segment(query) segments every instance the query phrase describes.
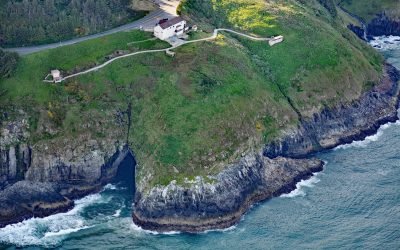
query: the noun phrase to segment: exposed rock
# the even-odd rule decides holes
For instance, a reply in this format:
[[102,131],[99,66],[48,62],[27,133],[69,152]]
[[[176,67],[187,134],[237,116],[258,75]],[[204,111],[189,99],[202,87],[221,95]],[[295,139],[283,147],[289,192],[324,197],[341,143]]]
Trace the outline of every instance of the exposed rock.
[[112,181],[116,174],[121,163],[131,152],[127,147],[108,145],[108,150],[97,142],[88,140],[90,145],[83,143],[75,148],[75,143],[71,141],[67,142],[68,147],[61,147],[59,152],[51,151],[49,147],[51,143],[46,146],[44,151],[40,150],[40,144],[36,145],[31,149],[25,145],[19,146],[20,156],[16,158],[15,147],[10,147],[7,154],[0,155],[0,159],[3,163],[0,174],[0,181],[3,181],[3,188],[0,187],[0,227],[34,217],[42,217],[61,212],[65,212],[72,208],[74,203],[71,199],[77,199],[94,192],[98,192],[104,185]]
[[0,192],[0,227],[3,227],[9,224],[19,222],[32,217],[44,217],[55,213],[64,212],[72,208],[75,202],[63,196],[59,192],[59,188],[57,185],[49,183],[43,183],[24,181],[16,183],[13,185]]
[[284,158],[279,158],[272,160],[265,157],[261,154],[251,154],[244,157],[236,164],[230,166],[212,179],[212,183],[208,183],[199,177],[188,187],[182,187],[173,182],[165,187],[154,187],[148,194],[143,194],[139,191],[136,191],[133,215],[134,222],[145,229],[160,231],[174,231],[197,232],[209,229],[224,228],[231,226],[239,221],[242,216],[252,204],[278,195],[292,191],[300,180],[309,178],[315,172],[322,170],[323,163],[319,160],[296,160]]
[[384,13],[380,14],[369,23],[368,22],[367,28],[367,32],[368,36],[387,36],[391,35],[396,36],[400,36],[400,20],[394,20],[389,17]]
[[361,96],[359,100],[346,105],[341,105],[332,109],[326,108],[319,113],[315,114],[313,118],[303,121],[295,130],[288,132],[285,136],[274,142],[266,146],[264,150],[264,155],[271,158],[279,156],[298,158],[302,158],[306,157],[311,153],[333,148],[339,145],[362,139],[369,135],[376,133],[377,129],[383,124],[396,121],[398,119],[397,112],[399,102],[398,97],[399,88],[398,83],[400,76],[399,72],[392,66],[386,64],[386,73],[380,84],[370,91]]

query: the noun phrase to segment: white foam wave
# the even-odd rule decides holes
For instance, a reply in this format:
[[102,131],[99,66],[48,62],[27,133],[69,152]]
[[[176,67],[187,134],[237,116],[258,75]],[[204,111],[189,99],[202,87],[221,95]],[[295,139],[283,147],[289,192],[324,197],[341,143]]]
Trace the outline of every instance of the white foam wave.
[[12,244],[18,246],[28,246],[33,245],[37,246],[52,247],[57,246],[68,234],[80,231],[90,227],[91,226],[85,225],[85,220],[81,217],[80,212],[86,207],[92,204],[99,202],[102,198],[100,194],[93,194],[85,197],[75,202],[75,207],[71,210],[65,213],[61,213],[42,218],[32,218],[19,223],[9,225],[0,229],[0,242],[8,244]]
[[120,209],[116,210],[116,211],[113,215],[113,217],[120,217],[122,209]]
[[360,141],[354,141],[351,143],[337,146],[334,150],[352,148],[350,147],[363,148],[367,146],[372,142],[374,142],[378,141],[381,136],[383,135],[384,131],[394,125],[400,125],[400,122],[398,121],[394,123],[388,123],[381,126],[378,130],[376,134],[369,136],[367,136],[364,140]]
[[63,229],[57,232],[49,232],[45,233],[44,237],[50,237],[66,235],[76,232],[93,227],[91,226],[81,226],[83,227],[75,228]]
[[162,232],[162,233],[154,231],[144,229],[141,227],[132,222],[131,225],[131,229],[136,232],[141,233],[143,233],[155,235],[172,235],[181,234],[181,232],[177,231]]
[[314,174],[312,177],[306,180],[303,180],[297,183],[296,185],[296,189],[287,194],[283,194],[279,197],[287,198],[291,198],[299,196],[305,196],[306,194],[304,187],[311,188],[315,186],[315,184],[319,183],[320,181],[321,180],[317,178],[317,174]]
[[203,233],[207,234],[205,233],[220,232],[227,232],[232,231],[236,229],[236,226],[235,225],[224,229],[219,229],[207,230],[206,229]]
[[382,36],[378,37],[375,37],[369,42],[371,46],[372,46],[377,49],[383,51],[394,50],[399,48],[400,44],[400,37],[396,36]]
[[111,184],[108,184],[104,186],[103,191],[106,190],[116,190],[119,188],[115,185]]

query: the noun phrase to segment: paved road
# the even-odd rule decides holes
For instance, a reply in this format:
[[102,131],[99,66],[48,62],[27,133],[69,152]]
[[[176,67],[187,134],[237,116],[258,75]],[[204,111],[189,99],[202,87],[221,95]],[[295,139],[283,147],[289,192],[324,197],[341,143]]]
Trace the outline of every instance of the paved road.
[[66,80],[70,78],[96,71],[104,67],[117,60],[128,57],[140,54],[153,53],[170,51],[171,50],[179,47],[186,44],[200,42],[204,41],[213,40],[217,38],[219,32],[223,31],[232,33],[241,36],[245,37],[252,40],[259,41],[267,41],[271,40],[271,38],[267,38],[255,37],[229,29],[219,28],[221,29],[215,29],[213,33],[210,37],[195,40],[187,41],[182,41],[176,44],[169,48],[164,49],[150,50],[135,52],[114,58],[102,64],[81,72],[70,75],[65,77],[61,79],[61,82]]
[[84,41],[109,35],[114,33],[136,29],[142,27],[145,29],[153,29],[158,20],[166,18],[170,18],[176,15],[176,8],[181,0],[157,0],[160,8],[150,13],[141,19],[135,21],[131,23],[120,26],[104,32],[83,37],[73,39],[56,43],[36,46],[15,48],[6,49],[4,50],[16,52],[21,55],[25,55],[45,50],[78,43]]

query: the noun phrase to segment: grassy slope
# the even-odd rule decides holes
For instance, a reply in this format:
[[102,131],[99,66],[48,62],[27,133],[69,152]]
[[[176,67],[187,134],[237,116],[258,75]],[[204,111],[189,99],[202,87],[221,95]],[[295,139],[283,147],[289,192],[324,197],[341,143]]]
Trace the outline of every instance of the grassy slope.
[[[199,175],[205,176],[220,171],[227,163],[235,160],[245,151],[255,148],[279,135],[280,131],[296,124],[299,118],[288,100],[306,117],[326,105],[354,100],[363,91],[378,81],[381,69],[381,57],[371,49],[361,43],[337,21],[329,19],[327,12],[313,0],[301,5],[297,1],[223,0],[210,2],[213,6],[205,12],[217,12],[225,26],[262,36],[281,34],[285,35],[285,42],[273,47],[264,42],[256,42],[226,34],[220,36],[217,41],[188,45],[176,50],[177,56],[172,59],[161,53],[131,57],[116,62],[97,72],[74,79],[63,85],[42,84],[41,79],[53,67],[71,71],[76,65],[81,67],[104,60],[104,56],[117,49],[127,49],[127,42],[146,39],[149,35],[141,32],[122,33],[76,45],[43,52],[23,58],[14,78],[0,81],[0,89],[8,91],[0,99],[0,107],[18,106],[41,107],[61,130],[55,137],[67,136],[80,132],[79,124],[91,122],[88,113],[95,113],[98,120],[119,109],[124,109],[132,102],[132,127],[130,131],[129,140],[139,163],[139,177],[144,185],[166,184],[175,179],[179,181]],[[200,13],[185,5],[182,10],[204,28],[210,28],[210,24],[204,22]],[[153,41],[136,44],[132,50],[164,47],[163,43]]]
[[347,10],[355,14],[363,19],[368,22],[374,18],[378,14],[385,12],[391,17],[396,19],[400,18],[400,1],[396,0],[339,0],[338,3]]

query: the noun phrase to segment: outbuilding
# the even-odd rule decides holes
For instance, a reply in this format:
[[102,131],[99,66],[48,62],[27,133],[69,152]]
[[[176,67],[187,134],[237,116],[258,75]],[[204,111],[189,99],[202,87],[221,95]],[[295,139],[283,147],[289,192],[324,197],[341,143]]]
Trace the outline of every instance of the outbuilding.
[[284,38],[282,35],[278,35],[280,36],[272,37],[269,41],[269,45],[272,46],[279,43],[283,42]]
[[54,82],[57,83],[57,82],[61,82],[61,75],[60,71],[56,69],[57,70],[51,70],[51,74]]
[[183,18],[179,17],[176,17],[166,21],[164,20],[156,25],[154,29],[154,36],[162,40],[166,40],[171,37],[175,36],[179,36],[183,34],[186,29],[186,22]]

